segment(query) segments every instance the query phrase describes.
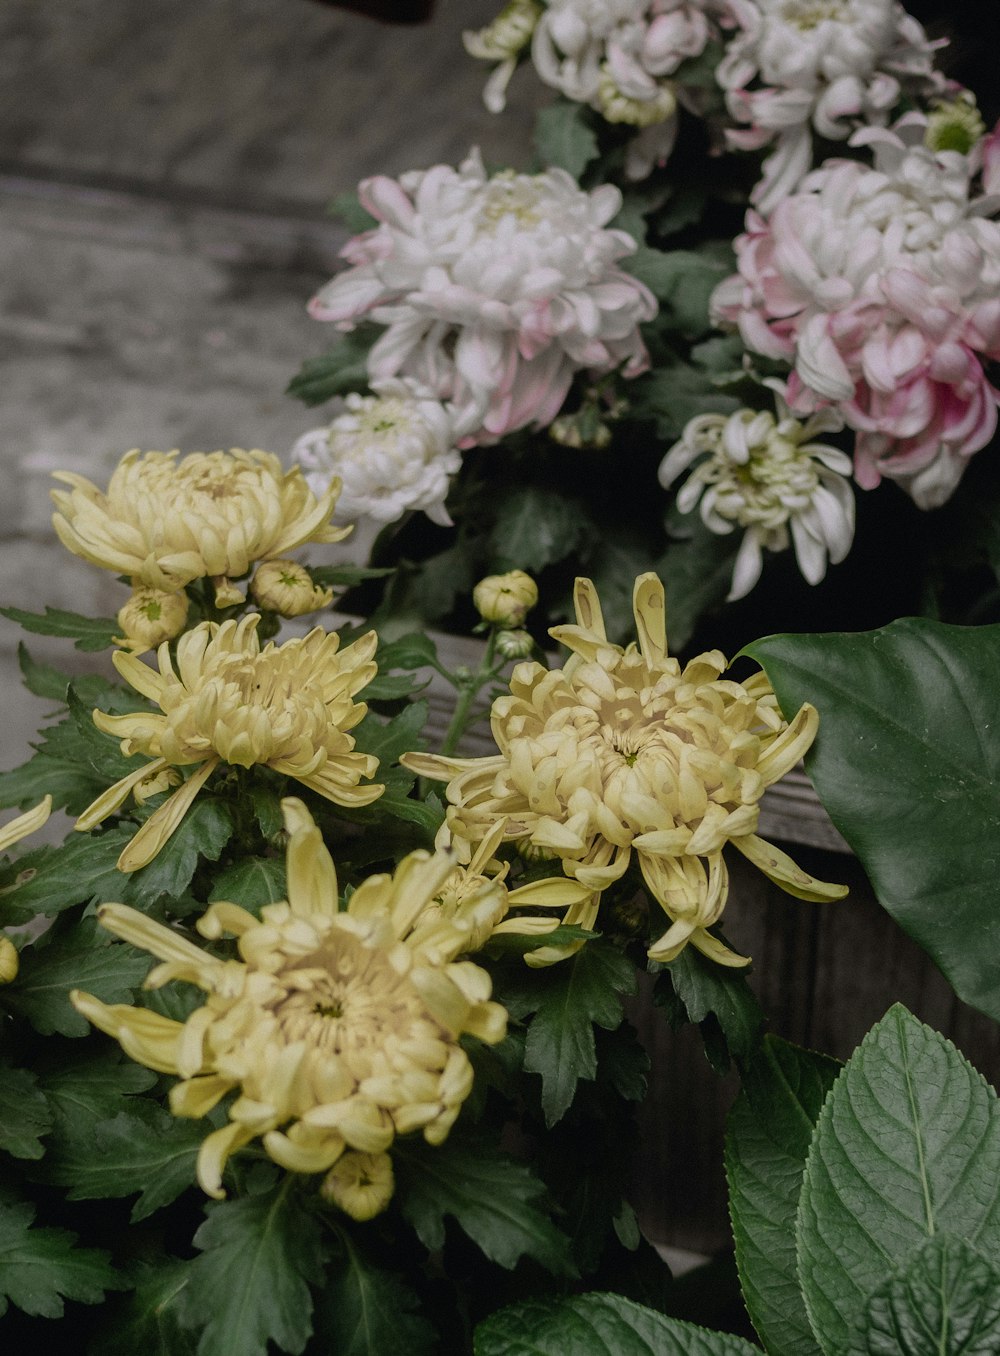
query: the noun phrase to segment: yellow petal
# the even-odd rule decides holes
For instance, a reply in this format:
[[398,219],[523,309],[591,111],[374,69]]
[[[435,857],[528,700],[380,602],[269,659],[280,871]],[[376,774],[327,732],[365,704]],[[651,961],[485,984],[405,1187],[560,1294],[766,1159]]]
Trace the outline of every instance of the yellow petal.
[[272,1159],[280,1166],[291,1172],[304,1173],[327,1172],[345,1151],[345,1141],[339,1134],[331,1133],[315,1144],[306,1144],[294,1141],[280,1131],[271,1131],[263,1136],[264,1148]]
[[731,968],[740,968],[750,964],[751,958],[742,956],[728,948],[720,940],[704,929],[696,929],[691,935],[690,944],[696,949],[718,964]]
[[12,820],[0,830],[0,851],[5,851],[19,841],[43,826],[50,816],[52,805],[52,796],[47,794],[37,806]]
[[208,1114],[235,1085],[233,1081],[216,1074],[208,1074],[187,1079],[174,1085],[169,1092],[170,1109],[174,1116],[197,1119]]
[[738,849],[771,880],[792,896],[811,902],[827,902],[841,899],[848,894],[848,886],[819,881],[800,868],[790,857],[778,848],[755,835],[751,834],[732,840],[734,846]]
[[323,841],[322,835],[302,801],[295,798],[282,799],[282,807],[286,829],[290,835],[286,852],[288,901],[292,912],[301,917],[319,916],[331,917],[336,915],[339,907],[337,874],[332,858]]
[[150,763],[146,763],[120,780],[94,800],[78,818],[73,828],[81,832],[90,830],[118,809],[125,801],[135,785],[164,768],[167,764],[165,759],[159,758]]
[[217,756],[208,760],[162,805],[152,815],[142,826],[120,855],[117,864],[118,869],[126,873],[134,872],[152,861],[178,827],[197,794],[220,761]]
[[202,1143],[197,1160],[197,1174],[199,1182],[206,1194],[216,1199],[225,1199],[225,1193],[221,1185],[222,1175],[229,1157],[240,1148],[249,1143],[254,1137],[253,1131],[238,1123],[231,1123],[209,1135]]
[[174,1074],[178,1073],[177,1054],[184,1025],[148,1009],[132,1007],[128,1005],[107,1005],[93,996],[77,989],[68,994],[73,1006],[94,1025],[117,1040],[127,1054],[138,1062],[159,1072]]
[[640,648],[643,657],[650,666],[661,664],[667,653],[664,588],[662,583],[655,573],[650,572],[638,576],[635,581],[633,595],[633,608]]
[[814,741],[819,725],[818,711],[807,702],[801,708],[785,730],[777,736],[757,762],[755,770],[760,774],[767,786],[772,785],[788,772],[803,756]]
[[108,902],[98,909],[98,919],[102,926],[124,940],[164,961],[185,963],[206,970],[221,967],[223,962],[212,956],[171,928],[126,905]]

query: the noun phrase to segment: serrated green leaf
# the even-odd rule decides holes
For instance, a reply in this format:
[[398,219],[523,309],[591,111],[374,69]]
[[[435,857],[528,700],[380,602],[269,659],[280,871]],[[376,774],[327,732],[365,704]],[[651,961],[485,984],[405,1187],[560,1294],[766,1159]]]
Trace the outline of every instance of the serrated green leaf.
[[57,668],[34,660],[23,642],[19,642],[17,651],[19,667],[26,687],[32,694],[61,703],[65,701],[67,688],[70,680],[68,675]]
[[45,1162],[46,1180],[66,1187],[69,1200],[121,1198],[139,1193],[130,1217],[135,1223],[168,1204],[194,1183],[196,1160],[205,1133],[204,1126],[176,1118],[154,1103],[141,1099],[133,1102],[132,1108],[106,1120],[76,1123],[64,1133]]
[[387,644],[380,646],[376,656],[380,670],[400,668],[411,670],[426,667],[435,667],[438,663],[437,648],[433,638],[424,632],[413,631],[398,637]]
[[19,884],[3,897],[4,916],[12,923],[26,922],[40,914],[51,916],[92,899],[102,902],[119,898],[128,881],[116,866],[119,855],[134,833],[134,828],[119,825],[95,834],[72,834],[60,846],[46,846],[27,853],[17,863]]
[[820,1349],[810,1327],[796,1272],[795,1221],[807,1154],[821,1106],[841,1066],[826,1056],[798,1048],[770,1035],[765,1038],[759,1053],[744,1069],[742,1088],[728,1118],[725,1156],[730,1209],[741,1286],[749,1315],[767,1349],[785,1356],[818,1356]]
[[440,1351],[436,1332],[417,1311],[419,1302],[416,1296],[399,1277],[373,1265],[354,1247],[348,1244],[342,1261],[328,1271],[316,1308],[315,1321],[317,1340],[325,1344],[324,1349],[339,1356],[433,1356]]
[[344,335],[326,353],[306,361],[288,385],[286,393],[299,399],[308,406],[318,405],[336,396],[366,391],[368,387],[367,359],[369,351],[379,332],[379,327],[366,323],[358,326],[353,332]]
[[677,526],[671,523],[669,543],[654,567],[665,583],[669,637],[672,650],[676,652],[686,645],[699,621],[707,613],[722,605],[731,587],[734,564],[742,534],[721,535],[711,532],[696,513],[676,518]]
[[926,1242],[907,1264],[870,1297],[862,1326],[845,1351],[844,1356],[964,1356],[995,1356],[1000,1348],[1000,1271],[964,1241],[938,1234]]
[[52,1318],[62,1317],[64,1298],[87,1304],[99,1302],[107,1290],[123,1289],[123,1282],[110,1265],[107,1254],[103,1250],[76,1247],[77,1236],[63,1229],[32,1227],[35,1207],[26,1204],[0,1205],[0,1315],[6,1312],[10,1302],[30,1315]]
[[71,1037],[86,1036],[91,1029],[88,1021],[71,1006],[68,996],[70,990],[79,988],[108,1003],[127,1002],[150,969],[150,958],[124,943],[112,941],[93,918],[86,918],[72,929],[43,945],[28,947],[21,952],[21,964],[17,980],[0,990],[0,1003],[25,1017],[43,1035],[59,1034]]
[[400,1204],[404,1215],[427,1248],[434,1250],[445,1246],[445,1218],[450,1215],[491,1261],[512,1269],[523,1256],[534,1258],[555,1275],[574,1275],[568,1240],[535,1203],[545,1193],[544,1184],[523,1164],[516,1163],[482,1140],[463,1141],[453,1134],[443,1145],[397,1144],[394,1151]]
[[287,898],[287,883],[285,863],[281,858],[246,857],[238,861],[219,874],[213,883],[209,895],[209,902],[223,900],[237,903],[258,916],[261,907]]
[[499,1311],[477,1327],[474,1338],[474,1356],[760,1356],[759,1349],[738,1337],[725,1333],[713,1332],[684,1321],[673,1319],[619,1296],[607,1294],[588,1294],[557,1299],[532,1299]]
[[1000,1108],[995,1092],[950,1043],[897,1004],[867,1035],[834,1084],[820,1114],[806,1166],[797,1219],[799,1276],[810,1322],[827,1356],[842,1356],[872,1294],[933,1235],[943,1232],[970,1243],[987,1258],[1000,1255]]
[[428,705],[422,700],[410,704],[399,714],[386,721],[372,715],[366,716],[353,732],[358,751],[374,754],[379,760],[380,768],[374,780],[384,780],[380,774],[382,770],[392,768],[402,753],[423,747],[421,737],[427,718]]
[[248,792],[258,826],[264,838],[269,841],[277,837],[283,826],[283,819],[280,802],[281,797],[273,787],[258,784],[250,787]]
[[704,413],[732,413],[742,404],[736,397],[722,393],[714,385],[708,372],[683,364],[671,366],[660,366],[631,385],[629,393],[630,407],[636,417],[655,420],[658,434],[666,441],[680,437],[686,424],[693,418]]
[[188,887],[201,859],[216,862],[232,835],[234,826],[231,810],[223,801],[200,796],[185,816],[180,825],[148,866],[128,875],[121,893],[121,900],[139,907],[161,896],[180,897]]
[[996,718],[995,684],[1000,651],[1000,626],[958,627],[920,619],[903,619],[877,631],[858,634],[775,636],[750,644],[745,651],[764,666],[786,715],[808,700],[820,712],[820,731],[805,764],[829,816],[861,861],[883,907],[932,956],[963,1000],[1000,1021],[1000,930],[997,926],[997,880],[1000,875],[1000,740]]
[[715,1019],[726,1043],[720,1059],[714,1059],[715,1049],[706,1043],[706,1051],[722,1073],[728,1065],[727,1055],[741,1061],[749,1057],[757,1047],[765,1016],[742,971],[718,965],[705,957],[693,947],[687,946],[666,968],[675,993],[683,1005],[690,1021],[700,1024]]
[[108,1320],[87,1348],[87,1356],[134,1356],[141,1352],[145,1356],[195,1356],[197,1336],[181,1328],[178,1316],[181,1295],[187,1283],[190,1262],[164,1258],[148,1268],[127,1301],[112,1310]]
[[73,612],[46,606],[44,614],[36,614],[12,607],[0,607],[0,615],[16,622],[31,633],[73,639],[77,649],[90,652],[111,648],[116,634],[121,629],[114,618],[89,618]]
[[623,1022],[614,1029],[606,1032],[597,1032],[598,1078],[611,1084],[619,1095],[629,1101],[642,1101],[646,1094],[650,1067],[649,1056],[639,1041],[634,1027],[629,1022]]
[[272,1340],[280,1351],[299,1356],[311,1335],[313,1303],[310,1286],[321,1283],[326,1246],[316,1217],[304,1209],[288,1176],[279,1185],[260,1194],[207,1206],[207,1218],[195,1234],[194,1243],[202,1252],[190,1266],[187,1286],[180,1293],[180,1315],[184,1326],[199,1330],[198,1356],[265,1356]]
[[530,571],[538,571],[571,555],[588,533],[588,515],[581,504],[565,494],[529,485],[513,489],[502,497],[490,535],[491,551],[498,568],[517,568]]
[[539,1001],[527,1034],[524,1069],[542,1075],[542,1105],[547,1125],[555,1124],[571,1105],[579,1079],[594,1079],[598,1069],[593,1025],[614,1030],[622,1020],[622,997],[635,992],[637,980],[632,962],[615,947],[598,939],[587,943],[576,955],[539,976]]
[[155,1073],[127,1058],[115,1047],[106,1047],[96,1051],[83,1051],[71,1057],[42,1065],[38,1071],[41,1086],[58,1124],[64,1124],[81,1120],[94,1121],[108,1118],[127,1107],[128,1099],[152,1087],[158,1078]]
[[591,125],[587,109],[578,102],[561,99],[553,104],[540,110],[536,116],[533,137],[535,151],[544,166],[562,168],[578,180],[588,164],[600,153],[596,134]]
[[45,1149],[40,1140],[52,1128],[51,1110],[34,1074],[26,1069],[4,1064],[0,1066],[0,1148],[19,1159],[39,1159],[44,1155]]

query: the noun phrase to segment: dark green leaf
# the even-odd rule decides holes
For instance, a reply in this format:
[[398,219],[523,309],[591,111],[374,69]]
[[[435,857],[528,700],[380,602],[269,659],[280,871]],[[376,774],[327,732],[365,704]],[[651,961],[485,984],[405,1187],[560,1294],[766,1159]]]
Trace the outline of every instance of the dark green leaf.
[[658,434],[666,441],[680,438],[686,424],[693,418],[704,413],[731,413],[740,407],[740,399],[721,393],[715,386],[709,373],[681,364],[672,366],[660,366],[634,383],[630,389],[630,405],[636,417],[655,420]]
[[31,613],[12,607],[0,608],[1,615],[20,624],[25,630],[37,634],[73,639],[77,648],[83,651],[97,651],[109,648],[113,645],[113,639],[120,629],[116,620],[107,618],[89,618],[73,612],[47,607],[44,614]]
[[17,651],[19,665],[26,689],[35,695],[61,703],[65,702],[69,676],[57,668],[34,660],[23,642],[19,642]]
[[106,1120],[82,1123],[68,1128],[46,1161],[46,1180],[66,1187],[69,1200],[120,1198],[139,1193],[130,1217],[135,1223],[168,1204],[194,1183],[196,1158],[205,1133],[204,1126],[176,1118],[154,1103],[144,1099],[133,1102],[131,1109]]
[[672,327],[688,338],[697,338],[711,328],[709,317],[709,299],[716,285],[732,271],[732,256],[727,252],[725,259],[717,252],[698,252],[686,250],[660,251],[642,245],[636,253],[623,259],[621,265],[626,271],[646,284],[661,303],[661,313]]
[[280,858],[245,857],[239,860],[220,874],[213,883],[209,897],[210,901],[223,900],[240,904],[251,912],[258,915],[261,907],[287,898],[287,887],[285,861]]
[[283,820],[280,802],[281,797],[272,787],[258,784],[249,788],[249,796],[257,823],[264,838],[269,842],[277,837],[283,826]]
[[379,760],[380,768],[374,780],[384,780],[380,773],[396,764],[402,753],[423,747],[421,737],[427,718],[427,702],[422,700],[410,704],[400,713],[386,722],[370,714],[357,726],[353,733],[358,751],[374,754]]
[[719,965],[706,958],[692,946],[687,946],[666,968],[675,994],[683,1005],[689,1020],[696,1023],[717,1022],[725,1043],[720,1059],[715,1059],[715,1049],[706,1042],[706,1051],[721,1072],[728,1066],[728,1055],[740,1061],[749,1057],[757,1047],[765,1016],[742,971]]
[[667,548],[654,567],[665,582],[668,636],[672,651],[677,652],[685,646],[702,616],[720,606],[730,590],[735,559],[742,538],[740,533],[722,535],[711,532],[695,512],[682,518],[677,515],[680,525],[675,529],[672,522]]
[[903,1270],[886,1283],[869,1300],[863,1331],[856,1333],[844,1356],[923,1356],[932,1351],[935,1356],[996,1356],[1000,1342],[1000,1271],[963,1241],[942,1234],[929,1239]]
[[398,1146],[394,1152],[402,1211],[427,1248],[435,1250],[445,1246],[445,1218],[450,1215],[491,1261],[509,1269],[523,1256],[532,1257],[556,1275],[573,1275],[568,1240],[535,1203],[546,1189],[527,1166],[514,1162],[481,1140],[463,1142],[453,1134],[442,1146],[429,1146],[419,1143]]
[[293,1356],[302,1352],[311,1334],[313,1304],[310,1286],[320,1284],[325,1247],[317,1218],[304,1210],[294,1190],[292,1177],[286,1177],[280,1185],[263,1193],[207,1206],[207,1218],[195,1234],[194,1245],[203,1251],[190,1266],[187,1286],[179,1295],[182,1324],[200,1331],[198,1356],[266,1356],[269,1342]]
[[71,1037],[85,1036],[90,1030],[90,1024],[69,1004],[69,990],[79,988],[108,1003],[127,1002],[150,969],[150,958],[123,943],[113,941],[92,918],[87,918],[47,944],[25,948],[21,954],[21,966],[17,980],[0,991],[0,999],[4,1005],[26,1017],[42,1035],[60,1034]]
[[106,1253],[98,1249],[76,1248],[76,1235],[61,1229],[33,1227],[34,1207],[26,1204],[0,1205],[0,1315],[13,1303],[27,1314],[50,1318],[62,1317],[64,1298],[88,1304],[100,1301],[106,1291],[123,1288],[123,1283],[111,1266]]
[[840,1356],[863,1319],[870,1296],[914,1256],[928,1238],[942,1232],[967,1241],[988,1258],[1000,1255],[1000,1109],[995,1093],[949,1042],[897,1005],[867,1035],[834,1084],[822,1108],[805,1169],[797,1222],[799,1276],[812,1328],[828,1356]]
[[190,1263],[173,1259],[163,1259],[148,1268],[133,1293],[116,1309],[87,1349],[87,1356],[177,1356],[195,1356],[197,1336],[181,1329],[178,1316],[181,1295],[187,1283]]
[[367,580],[385,577],[393,573],[393,568],[376,568],[344,563],[326,566],[309,566],[308,571],[314,582],[322,587],[349,588]]
[[579,1079],[593,1079],[598,1071],[593,1025],[614,1029],[622,1020],[622,996],[636,992],[636,975],[631,961],[615,947],[598,939],[587,943],[575,956],[554,966],[539,978],[539,999],[536,1014],[527,1032],[524,1069],[542,1075],[542,1105],[548,1126],[557,1122],[571,1105]]
[[562,168],[578,180],[586,167],[599,153],[598,141],[587,109],[579,102],[559,99],[556,103],[540,110],[536,116],[533,139],[536,152],[544,166]]
[[428,1322],[417,1313],[418,1299],[400,1278],[371,1264],[352,1245],[346,1245],[343,1261],[328,1272],[321,1295],[318,1299],[315,1320],[317,1338],[324,1343],[324,1350],[336,1356],[433,1356],[440,1351],[436,1334]]
[[528,485],[515,488],[504,494],[499,506],[491,533],[491,548],[499,567],[538,571],[550,564],[564,560],[573,552],[588,533],[588,517],[581,504],[565,494]]
[[42,847],[26,854],[17,861],[20,885],[4,897],[5,917],[16,923],[25,922],[39,914],[52,915],[93,899],[103,902],[119,900],[128,882],[116,865],[119,855],[134,833],[134,827],[118,825],[99,833],[70,835],[62,845]]
[[474,1342],[474,1356],[761,1356],[758,1349],[737,1336],[710,1331],[690,1323],[670,1318],[614,1294],[588,1294],[558,1299],[533,1299],[499,1311],[477,1327]]
[[121,896],[123,901],[139,907],[160,896],[181,896],[191,881],[200,859],[217,861],[233,832],[232,812],[223,801],[199,796],[178,827],[148,866],[130,874]]
[[46,1064],[38,1070],[41,1085],[58,1123],[65,1125],[83,1120],[92,1121],[109,1118],[128,1106],[127,1099],[152,1087],[156,1080],[156,1074],[127,1058],[115,1047],[105,1047],[95,1052],[83,1051],[59,1062]]
[[343,336],[324,354],[306,361],[287,387],[287,394],[299,399],[309,406],[321,404],[334,397],[357,391],[362,392],[368,388],[367,356],[369,351],[379,332],[379,327],[369,324],[361,324],[352,332]]
[[380,672],[384,670],[401,669],[411,670],[436,666],[438,662],[437,647],[432,637],[424,632],[414,631],[401,636],[384,645],[380,645],[376,658]]
[[795,1047],[771,1035],[765,1037],[760,1053],[744,1068],[741,1092],[731,1111],[727,1125],[726,1162],[731,1217],[742,1291],[752,1321],[767,1349],[787,1356],[818,1356],[820,1349],[810,1326],[799,1286],[796,1267],[795,1222],[806,1158],[820,1109],[840,1066],[831,1058]]
[[36,1076],[26,1069],[3,1064],[0,1068],[0,1148],[18,1159],[40,1159],[46,1150],[39,1140],[51,1129],[52,1117],[46,1098],[40,1090]]
[[963,1000],[1000,1020],[1000,932],[997,928],[997,881],[1000,876],[1000,731],[996,719],[996,676],[1000,655],[1000,626],[966,628],[907,618],[870,633],[769,637],[746,648],[765,668],[786,715],[808,700],[820,712],[820,731],[806,765],[828,814],[863,864],[883,907],[934,958]]

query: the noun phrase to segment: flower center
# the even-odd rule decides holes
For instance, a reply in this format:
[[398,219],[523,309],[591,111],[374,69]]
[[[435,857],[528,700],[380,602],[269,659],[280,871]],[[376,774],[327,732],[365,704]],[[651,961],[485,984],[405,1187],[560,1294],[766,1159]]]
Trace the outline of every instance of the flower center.
[[781,14],[786,22],[802,31],[811,31],[827,20],[846,21],[846,8],[840,0],[788,0]]
[[504,217],[512,216],[522,228],[535,226],[543,219],[539,209],[539,191],[534,181],[523,175],[515,175],[511,172],[504,172],[495,176],[487,185],[479,212],[479,221],[484,230],[491,232]]

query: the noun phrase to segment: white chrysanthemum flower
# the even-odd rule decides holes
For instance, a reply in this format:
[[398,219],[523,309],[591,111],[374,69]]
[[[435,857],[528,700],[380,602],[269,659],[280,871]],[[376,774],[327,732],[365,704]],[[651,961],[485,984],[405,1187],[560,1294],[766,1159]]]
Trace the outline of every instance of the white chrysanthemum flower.
[[933,69],[934,51],[942,44],[928,41],[921,25],[895,0],[730,0],[731,13],[742,31],[731,41],[717,72],[718,83],[726,90],[729,113],[748,128],[729,133],[732,145],[754,150],[776,141],[776,149],[765,163],[763,177],[751,197],[762,212],[769,213],[780,199],[793,192],[812,164],[812,129],[827,139],[845,140],[858,125],[885,125],[902,92],[925,94],[944,88],[943,77]]
[[350,241],[343,253],[354,265],[322,288],[310,305],[311,314],[349,331],[364,317],[387,327],[367,358],[372,382],[407,376],[454,408],[463,447],[493,442],[515,429],[546,426],[559,412],[577,370],[606,373],[620,367],[627,378],[643,372],[649,361],[638,327],[656,314],[656,301],[646,287],[618,267],[618,260],[634,252],[637,243],[625,231],[606,228],[621,206],[621,192],[609,184],[585,193],[568,173],[555,168],[534,176],[505,171],[488,177],[476,151],[457,170],[444,165],[403,175],[398,182],[381,176],[361,184],[361,201],[380,226]]
[[771,413],[744,408],[731,415],[707,414],[692,419],[660,465],[659,480],[666,488],[698,458],[702,458],[677,494],[677,508],[687,513],[700,503],[700,514],[708,529],[722,535],[743,527],[743,539],[735,562],[729,601],[743,597],[756,585],[762,569],[763,550],[780,551],[793,544],[800,571],[811,585],[823,579],[828,559],[836,564],[845,558],[853,541],[855,508],[850,480],[851,459],[839,449],[811,440],[819,433],[840,430],[844,422],[830,409],[822,410],[802,423],[791,416],[780,390],[776,389],[777,421]]
[[375,396],[349,395],[341,402],[341,411],[327,427],[312,430],[299,439],[292,449],[292,459],[301,466],[310,487],[327,483],[333,474],[342,481],[341,495],[335,510],[335,521],[349,524],[365,516],[383,524],[395,521],[407,510],[423,510],[432,521],[445,527],[452,523],[444,505],[451,479],[462,459],[456,448],[457,434],[453,414],[439,401],[421,394],[416,382],[388,380],[374,384]]

